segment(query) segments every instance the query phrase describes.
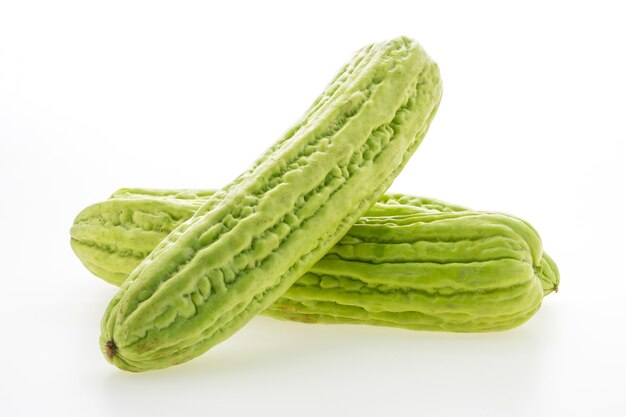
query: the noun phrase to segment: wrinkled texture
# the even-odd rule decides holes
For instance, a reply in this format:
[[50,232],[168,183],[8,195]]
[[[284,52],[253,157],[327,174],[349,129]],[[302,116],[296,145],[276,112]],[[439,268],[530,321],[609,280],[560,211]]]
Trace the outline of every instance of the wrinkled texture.
[[442,93],[438,68],[416,42],[404,37],[362,48],[339,73],[299,123],[263,155],[254,166],[208,200],[193,216],[170,233],[133,271],[110,303],[102,319],[100,345],[105,357],[121,369],[139,371],[162,368],[191,360],[233,334],[281,295],[337,242],[359,218],[385,191],[421,142],[437,109]]
[[[192,216],[198,208],[214,194],[216,190],[162,189],[136,189],[124,188],[113,193],[109,199],[89,206],[78,214],[70,231],[72,248],[81,261],[93,274],[114,285],[120,286],[136,266],[174,229]],[[429,198],[398,194],[390,194],[382,197],[356,224],[362,223],[365,219],[380,218],[378,223],[383,227],[388,227],[383,218],[416,213],[449,212],[453,211],[478,212],[461,206]],[[559,277],[557,266],[547,254],[543,251],[538,276],[541,280],[545,296],[558,289]],[[342,240],[348,240],[352,234],[350,229]],[[480,212],[486,214],[508,215],[500,213]],[[419,240],[419,228],[414,236]]]
[[[277,318],[313,323],[360,323],[416,329],[472,332],[508,329],[524,322],[537,308],[541,298],[536,286],[538,280],[546,295],[558,288],[559,276],[555,263],[541,248],[539,235],[525,222],[507,214],[477,211],[433,199],[396,194],[384,196],[360,218],[342,239],[283,295],[262,313]],[[73,248],[78,257],[94,274],[118,286],[142,260],[172,230],[190,217],[215,192],[210,190],[172,190],[120,189],[107,200],[90,206],[78,215],[71,230]],[[463,274],[474,277],[475,288],[469,287],[462,278]],[[509,280],[515,274],[525,286]],[[455,302],[453,312],[443,305]]]

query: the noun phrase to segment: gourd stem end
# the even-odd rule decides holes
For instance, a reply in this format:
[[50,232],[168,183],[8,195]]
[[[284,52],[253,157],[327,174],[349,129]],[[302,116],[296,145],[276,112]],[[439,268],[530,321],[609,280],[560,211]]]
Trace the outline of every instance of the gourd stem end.
[[105,353],[108,359],[112,360],[116,353],[117,349],[117,348],[113,340],[109,340],[105,345]]

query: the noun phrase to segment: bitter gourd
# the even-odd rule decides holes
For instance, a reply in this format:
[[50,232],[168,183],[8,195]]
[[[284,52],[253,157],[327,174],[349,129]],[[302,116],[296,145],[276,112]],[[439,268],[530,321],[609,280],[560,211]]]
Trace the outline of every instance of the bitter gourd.
[[190,360],[227,338],[273,302],[333,246],[385,191],[421,142],[438,107],[442,92],[438,67],[415,41],[404,37],[362,48],[330,84],[297,125],[264,154],[254,166],[212,197],[188,220],[171,232],[133,271],[110,303],[102,319],[100,345],[107,359],[120,368],[134,372],[162,368]]
[[340,242],[306,273],[279,299],[267,308],[265,314],[276,318],[319,323],[358,323],[399,327],[420,330],[435,330],[474,332],[510,329],[528,320],[540,307],[544,294],[541,277],[542,273],[555,289],[559,281],[556,269],[544,267],[554,265],[542,251],[539,236],[527,223],[508,215],[467,211],[452,212],[422,213],[377,217],[363,217]]
[[[135,189],[126,188],[115,191],[109,199],[89,206],[78,214],[70,231],[72,248],[85,267],[95,275],[112,284],[119,286],[145,257],[174,229],[192,216],[198,208],[214,194],[215,190],[197,190]],[[376,221],[377,227],[383,228],[382,235],[393,235],[396,228],[393,222],[388,223],[384,220],[410,215],[417,226],[413,231],[415,241],[421,241],[420,217],[451,212],[464,212],[464,216],[508,216],[505,214],[471,210],[462,206],[428,198],[396,194],[384,195],[355,225]],[[545,295],[558,290],[559,274],[555,262],[543,251],[539,265],[534,265],[535,272],[541,282]],[[420,259],[416,257],[412,263],[407,263],[407,274],[413,271]],[[337,245],[341,245],[352,237],[351,228]],[[382,263],[374,257],[373,264]],[[386,271],[382,269],[382,280]],[[539,241],[537,236],[532,242]]]

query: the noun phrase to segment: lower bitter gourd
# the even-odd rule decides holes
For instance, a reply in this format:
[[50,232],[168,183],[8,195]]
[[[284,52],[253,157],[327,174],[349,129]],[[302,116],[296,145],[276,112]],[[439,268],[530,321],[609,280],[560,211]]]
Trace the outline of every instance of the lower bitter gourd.
[[442,92],[438,67],[416,42],[405,37],[363,47],[339,73],[298,124],[265,153],[254,166],[209,199],[193,216],[170,233],[131,273],[109,305],[102,320],[100,346],[107,359],[122,369],[140,371],[166,367],[190,360],[232,335],[289,289],[295,281],[313,266],[383,194],[421,142],[438,107]]
[[[541,304],[540,284],[545,295],[557,290],[559,282],[558,269],[549,256],[541,250],[541,242],[535,230],[524,221],[506,214],[478,211],[432,199],[396,194],[383,196],[348,232],[338,243],[282,296],[261,313],[275,318],[314,323],[357,323],[401,327],[412,329],[472,332],[508,329],[526,321]],[[72,247],[85,266],[96,275],[119,286],[148,253],[175,228],[189,218],[215,192],[211,190],[172,190],[120,189],[107,200],[90,206],[78,215],[71,229]]]

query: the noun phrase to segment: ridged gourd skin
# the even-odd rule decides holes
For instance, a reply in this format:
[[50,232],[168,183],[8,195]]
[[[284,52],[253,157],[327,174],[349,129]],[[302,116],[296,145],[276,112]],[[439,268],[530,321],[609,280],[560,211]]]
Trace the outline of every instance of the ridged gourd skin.
[[[462,332],[479,332],[511,329],[527,321],[540,307],[545,292],[540,276],[545,264],[539,235],[527,223],[508,215],[467,211],[454,212],[421,213],[369,218],[365,216],[350,230],[350,235],[345,237],[305,274],[278,300],[264,312],[271,317],[312,323],[348,323],[378,325],[411,329]],[[544,272],[551,275],[554,289],[559,275],[554,268]]]
[[253,167],[212,197],[188,220],[171,232],[134,270],[111,301],[102,319],[100,345],[105,357],[119,368],[131,371],[159,369],[188,361],[229,337],[273,302],[330,249],[385,191],[421,142],[437,109],[442,93],[438,67],[415,41],[404,37],[371,45],[360,50],[331,83],[298,124],[263,155]]
[[[90,205],[78,214],[70,230],[72,248],[77,256],[88,270],[98,277],[116,286],[120,286],[128,276],[151,251],[172,231],[189,218],[214,194],[215,190],[169,189],[122,188],[113,193],[108,200]],[[413,221],[419,222],[419,215],[450,212],[462,212],[466,215],[477,213],[513,217],[506,214],[472,210],[462,206],[434,199],[400,194],[386,194],[354,225],[375,219],[380,227],[390,227],[390,231],[383,231],[385,235],[393,233],[394,227],[392,223],[386,224],[384,218],[412,214]],[[536,273],[541,281],[545,296],[558,290],[560,276],[556,265],[544,250],[541,256],[541,267],[536,269]],[[351,239],[351,228],[338,244]],[[420,239],[420,228],[414,229],[416,241]],[[415,268],[414,264],[409,268]]]

